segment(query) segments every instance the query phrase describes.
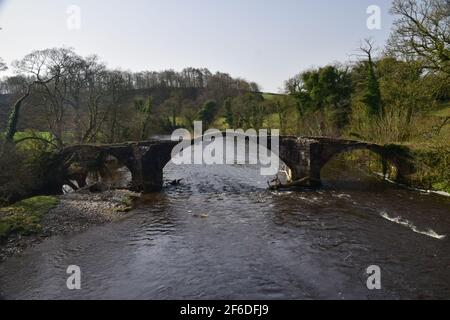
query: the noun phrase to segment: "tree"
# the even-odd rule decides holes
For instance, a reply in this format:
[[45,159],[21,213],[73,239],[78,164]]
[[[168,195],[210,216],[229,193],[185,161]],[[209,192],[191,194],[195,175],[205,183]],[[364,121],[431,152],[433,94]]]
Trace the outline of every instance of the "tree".
[[255,92],[256,93],[261,91],[261,87],[257,84],[259,83],[254,82],[250,82],[249,84],[250,90],[251,92]]
[[121,71],[117,70],[113,70],[111,71],[106,71],[105,76],[105,82],[104,84],[106,92],[106,100],[107,118],[105,121],[104,132],[103,132],[106,137],[107,142],[111,143],[119,141],[125,138],[124,132],[126,127],[125,123],[129,117],[129,112],[125,109],[126,93],[132,89],[127,83]]
[[87,119],[84,122],[84,130],[81,142],[84,143],[90,143],[96,141],[98,133],[99,133],[108,115],[108,111],[106,108],[106,97],[108,93],[106,85],[107,77],[106,70],[106,66],[100,62],[97,56],[93,55],[81,60],[81,76],[85,78],[82,96],[85,107]]
[[54,48],[52,49],[40,50],[30,53],[21,60],[14,62],[14,65],[17,70],[29,75],[33,78],[40,84],[34,91],[40,100],[39,104],[47,107],[48,122],[50,129],[56,140],[58,147],[62,147],[64,144],[63,140],[64,126],[64,118],[66,114],[67,108],[66,108],[69,95],[68,85],[69,87],[68,75],[79,62],[79,57],[71,49],[63,48]]
[[[45,85],[53,79],[49,79],[45,81],[35,81],[27,86],[25,93],[15,102],[9,114],[5,134],[5,144],[10,145],[15,145],[14,138],[17,132],[17,129],[20,117],[21,110],[23,102],[30,96],[32,90],[35,85]],[[4,151],[7,149],[5,148],[2,150]]]
[[264,120],[267,115],[266,108],[262,95],[253,93],[247,93],[243,95],[246,97],[245,116],[247,124],[247,128],[252,128],[258,130],[262,128],[264,123]]
[[450,0],[394,0],[391,13],[400,16],[394,23],[394,28],[388,43],[388,49],[391,55],[412,60],[418,59],[422,61],[424,67],[433,71],[443,72],[450,76]]
[[71,106],[75,112],[75,136],[76,142],[81,143],[93,142],[101,128],[107,116],[103,101],[106,99],[107,91],[106,83],[107,79],[106,66],[100,62],[98,57],[94,55],[86,58],[78,57],[66,76],[67,80],[67,89],[68,95],[66,100],[67,104]]
[[287,102],[287,98],[282,98],[284,99],[276,99],[275,104],[279,120],[279,126],[280,132],[282,135],[286,134],[286,130],[287,118],[290,106]]
[[235,126],[235,122],[233,110],[232,105],[232,100],[231,98],[227,98],[224,102],[225,118],[225,120],[229,128],[234,128]]
[[379,76],[380,89],[383,100],[384,120],[389,123],[390,128],[386,128],[395,141],[405,141],[410,138],[410,135],[414,126],[413,122],[416,117],[422,114],[428,113],[436,106],[435,99],[433,95],[433,88],[436,84],[435,75],[423,72],[421,65],[416,61],[400,61],[390,57],[386,57],[377,61],[377,68]]
[[[2,72],[6,70],[7,70],[7,66],[3,61],[1,57],[0,58],[0,72]],[[5,82],[0,79],[0,93],[2,93],[6,91],[6,86]]]
[[142,100],[136,100],[135,103],[135,108],[138,112],[139,117],[140,121],[140,130],[139,139],[144,140],[148,138],[149,130],[149,126],[150,126],[153,114],[153,101],[152,97],[148,97],[146,101]]
[[306,71],[287,81],[285,85],[288,92],[298,100],[298,108],[300,116],[304,117],[309,114],[320,112],[330,114],[335,125],[341,129],[347,124],[349,115],[351,112],[351,104],[352,82],[350,74],[347,69],[337,66],[330,65],[322,68]]
[[199,120],[203,122],[203,128],[207,128],[212,124],[216,117],[218,110],[218,104],[213,100],[208,100],[203,106],[199,114]]
[[366,45],[360,48],[362,52],[366,54],[367,58],[367,71],[366,86],[364,94],[362,100],[366,106],[369,114],[371,118],[379,117],[383,117],[384,114],[382,106],[381,94],[380,90],[379,81],[376,75],[375,70],[375,64],[373,58],[373,42],[370,40],[365,40]]
[[186,101],[183,103],[183,107],[182,111],[181,116],[184,120],[183,124],[185,128],[192,129],[194,128],[194,123],[197,118],[199,113],[199,109],[197,104],[193,101]]
[[230,74],[217,72],[217,73],[208,78],[207,86],[208,98],[214,100],[220,104],[228,97],[232,96],[236,96],[238,91],[237,86],[233,86],[238,83],[229,75]]
[[27,85],[28,84],[33,82],[33,79],[30,79],[22,75],[17,75],[15,76],[11,76],[6,78],[3,82],[3,88],[4,93],[8,94],[17,95],[23,92]]
[[247,128],[259,129],[262,127],[266,114],[267,116],[266,108],[267,106],[261,94],[249,92],[245,92],[232,99],[226,99],[224,105],[226,120],[229,126],[236,128],[249,129]]
[[171,96],[169,100],[169,104],[171,112],[172,124],[173,128],[177,128],[177,118],[180,114],[182,107],[183,101],[183,97],[181,92],[177,90],[177,91],[172,92]]
[[[53,79],[51,78],[44,80],[38,77],[35,78],[35,81],[27,84],[28,79],[19,76],[12,79],[20,80],[18,82],[19,86],[18,91],[24,91],[22,95],[18,98],[12,107],[9,113],[8,120],[5,133],[5,143],[10,145],[14,145],[14,138],[17,132],[18,123],[19,123],[22,106],[24,102],[30,95],[32,90],[35,85],[45,85]],[[4,71],[8,68],[0,57],[0,71]]]
[[14,64],[18,70],[28,75],[38,83],[33,92],[35,107],[44,107],[49,129],[55,137],[59,147],[63,146],[65,142],[63,136],[69,126],[74,127],[74,140],[78,143],[87,143],[94,142],[107,116],[103,103],[107,92],[105,84],[106,78],[106,68],[95,55],[84,58],[74,53],[71,49],[61,48],[55,48],[33,52]]
[[7,70],[7,67],[6,62],[5,64],[3,60],[0,56],[0,72]]
[[30,84],[27,89],[25,93],[16,101],[10,111],[6,128],[5,135],[5,143],[10,144],[10,145],[14,144],[14,137],[17,132],[17,128],[20,117],[20,114],[23,102],[30,96],[30,93],[32,88],[32,84]]

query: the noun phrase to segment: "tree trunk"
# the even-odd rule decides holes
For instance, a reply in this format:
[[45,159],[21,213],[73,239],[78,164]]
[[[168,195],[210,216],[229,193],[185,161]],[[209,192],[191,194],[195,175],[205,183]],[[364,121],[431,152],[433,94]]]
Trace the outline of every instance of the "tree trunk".
[[17,131],[17,127],[20,116],[21,107],[24,100],[30,95],[29,91],[19,99],[17,100],[9,114],[8,122],[5,135],[6,143],[10,144],[14,144],[14,137]]

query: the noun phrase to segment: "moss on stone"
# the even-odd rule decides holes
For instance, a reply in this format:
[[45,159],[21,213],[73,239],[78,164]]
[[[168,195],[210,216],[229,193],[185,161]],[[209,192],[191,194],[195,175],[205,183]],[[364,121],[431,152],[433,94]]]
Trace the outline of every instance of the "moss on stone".
[[59,203],[58,199],[50,196],[39,196],[35,197],[29,198],[7,207],[0,208],[0,240],[4,240],[15,234],[24,235],[28,235],[38,233],[41,229],[41,221],[44,215],[50,211],[54,207]]

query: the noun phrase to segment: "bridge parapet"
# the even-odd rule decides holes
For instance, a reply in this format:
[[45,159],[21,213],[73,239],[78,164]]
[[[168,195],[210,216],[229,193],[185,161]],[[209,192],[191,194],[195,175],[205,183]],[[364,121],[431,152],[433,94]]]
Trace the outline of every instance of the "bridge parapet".
[[[108,155],[112,155],[130,170],[132,177],[132,189],[139,191],[150,192],[162,190],[163,184],[163,169],[171,159],[173,148],[179,143],[168,140],[153,139],[146,141],[129,142],[116,144],[90,145],[82,145],[69,147],[63,150],[61,154],[64,162],[74,161],[83,163],[86,168],[93,167],[104,161]],[[321,178],[320,173],[324,165],[332,158],[338,154],[358,149],[366,149],[378,154],[386,161],[390,161],[399,168],[408,168],[401,164],[400,158],[393,156],[382,146],[375,144],[357,141],[318,137],[307,137],[281,136],[279,142],[279,150],[273,150],[279,157],[291,170],[293,180],[308,180],[311,187],[320,184]],[[83,186],[83,174],[79,174],[77,180],[79,185]],[[269,137],[267,149],[271,149],[272,144]],[[87,175],[87,171],[83,173]]]

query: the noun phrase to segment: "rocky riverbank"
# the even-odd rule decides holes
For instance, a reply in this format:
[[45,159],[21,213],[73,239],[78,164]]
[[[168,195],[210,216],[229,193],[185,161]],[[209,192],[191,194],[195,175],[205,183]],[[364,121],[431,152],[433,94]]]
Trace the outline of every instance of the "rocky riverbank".
[[[125,190],[111,190],[98,193],[93,193],[85,190],[56,197],[56,205],[51,209],[40,217],[37,225],[38,229],[30,233],[16,232],[0,243],[0,262],[11,256],[21,253],[27,248],[36,244],[49,237],[53,236],[80,232],[94,225],[118,221],[129,216],[129,212],[133,207],[134,200],[140,197],[140,194]],[[8,209],[8,215],[14,215],[14,205]]]

